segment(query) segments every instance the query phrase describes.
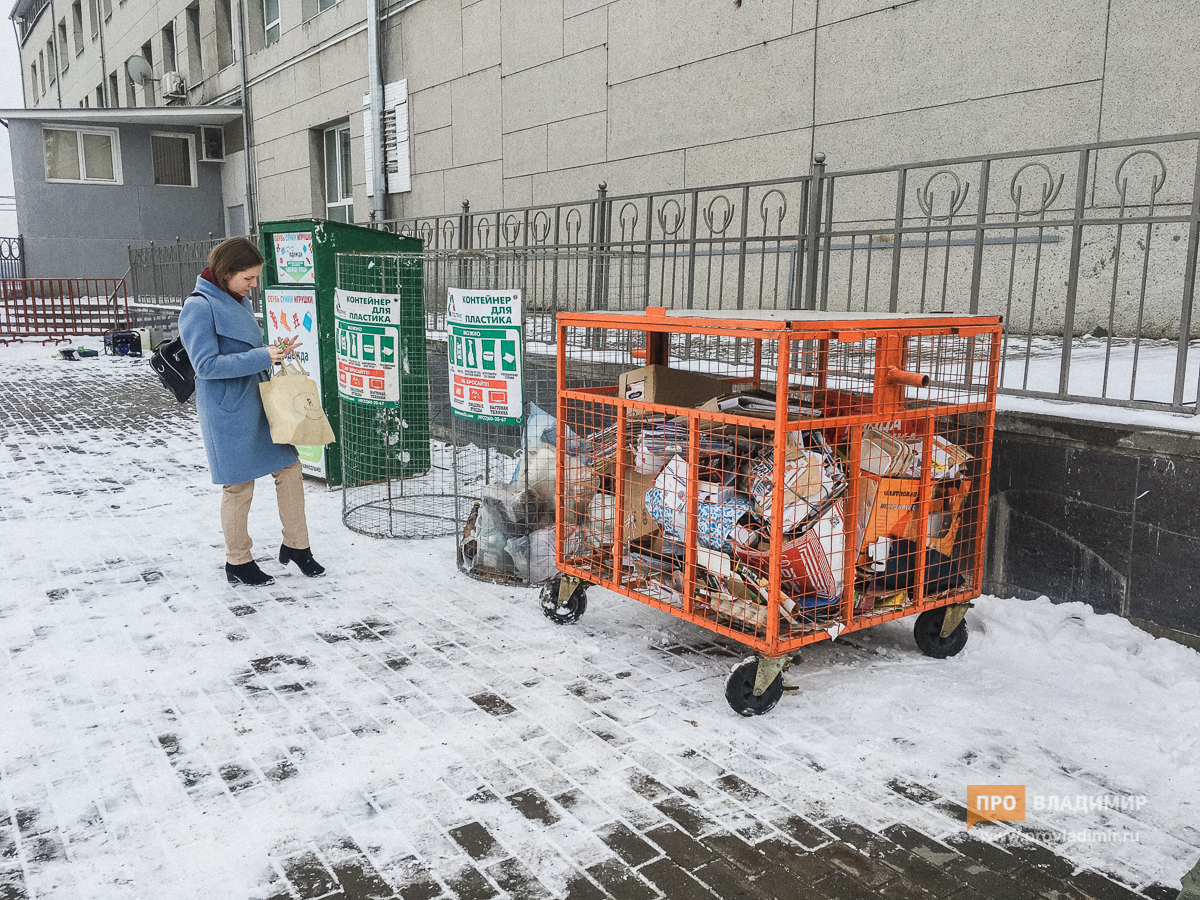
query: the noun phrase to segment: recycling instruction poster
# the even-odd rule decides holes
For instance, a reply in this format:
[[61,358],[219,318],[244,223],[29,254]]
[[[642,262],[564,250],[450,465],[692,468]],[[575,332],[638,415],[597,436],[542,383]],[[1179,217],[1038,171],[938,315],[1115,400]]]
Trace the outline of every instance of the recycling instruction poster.
[[277,233],[273,235],[277,281],[282,284],[315,284],[315,273],[312,231]]
[[338,388],[340,397],[360,404],[391,407],[399,407],[400,366],[402,351],[399,331],[400,295],[349,291],[339,288],[335,292],[335,308]]
[[[264,311],[268,340],[271,344],[281,339],[296,338],[301,346],[295,352],[296,359],[316,384],[319,397],[321,390],[321,369],[319,344],[317,336],[317,312],[315,291],[310,290],[265,289],[264,294]],[[324,479],[327,475],[323,447],[296,447],[297,451],[305,473]]]
[[447,309],[448,353],[452,413],[464,419],[510,425],[523,424],[522,291],[490,291],[450,288]]

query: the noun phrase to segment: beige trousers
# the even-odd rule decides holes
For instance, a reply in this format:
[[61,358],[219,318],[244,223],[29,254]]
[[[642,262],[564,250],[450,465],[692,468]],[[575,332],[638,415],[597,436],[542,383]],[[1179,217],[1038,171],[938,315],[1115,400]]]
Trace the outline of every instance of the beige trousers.
[[[221,512],[221,522],[227,548],[227,561],[234,566],[252,562],[252,541],[248,533],[248,516],[254,492],[255,481],[223,485]],[[282,525],[283,543],[292,549],[304,549],[309,547],[309,538],[306,524],[301,463],[298,461],[273,473],[279,514]]]

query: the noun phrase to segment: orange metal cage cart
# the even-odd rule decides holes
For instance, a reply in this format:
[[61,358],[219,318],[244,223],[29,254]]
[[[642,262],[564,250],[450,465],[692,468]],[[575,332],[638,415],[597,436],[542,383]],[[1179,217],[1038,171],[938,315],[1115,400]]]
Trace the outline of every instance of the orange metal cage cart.
[[652,308],[639,312],[560,313],[557,318],[556,577],[542,591],[542,609],[553,621],[569,624],[584,614],[588,585],[601,585],[744,644],[758,652],[733,669],[726,686],[727,700],[741,714],[766,713],[779,699],[791,653],[804,645],[916,613],[916,641],[923,653],[942,658],[956,654],[966,642],[965,611],[981,589],[1001,325],[998,316],[838,314],[790,310],[730,313]]

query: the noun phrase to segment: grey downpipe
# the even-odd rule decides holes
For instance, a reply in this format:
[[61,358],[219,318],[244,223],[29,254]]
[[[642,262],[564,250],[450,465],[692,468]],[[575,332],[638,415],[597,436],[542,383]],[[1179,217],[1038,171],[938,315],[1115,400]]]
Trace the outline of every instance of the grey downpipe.
[[386,148],[383,125],[383,98],[381,39],[379,24],[378,0],[367,0],[367,14],[369,86],[371,127],[373,143],[372,153],[373,169],[373,208],[371,216],[373,222],[380,223],[385,217],[385,199],[387,191],[386,174]]
[[[18,50],[18,56],[20,56],[20,52],[23,47],[24,43],[21,39],[17,24],[16,19],[10,19],[13,27],[15,43]],[[25,98],[28,96],[26,92],[26,82],[24,76],[24,59],[22,58],[18,67],[20,70],[22,90],[22,100],[24,106]],[[7,120],[4,125],[7,127]],[[36,105],[36,96],[34,99]]]
[[238,0],[237,8],[238,14],[238,30],[242,103],[242,117],[244,172],[246,192],[246,213],[247,237],[255,234],[257,230],[257,218],[250,158],[251,151],[250,136],[250,100],[248,91],[247,64],[245,37],[243,1]]
[[109,97],[108,84],[108,72],[106,63],[104,31],[104,13],[102,0],[95,0],[96,6],[99,46],[99,51],[102,74],[101,83],[101,96],[106,108],[111,108],[112,104]]
[[53,64],[55,69],[56,75],[55,81],[58,107],[62,108],[62,98],[61,83],[63,74],[60,68],[60,62],[61,52],[59,46],[59,39],[56,14],[54,0],[50,0],[51,17],[52,17],[51,25],[54,53],[54,57]]

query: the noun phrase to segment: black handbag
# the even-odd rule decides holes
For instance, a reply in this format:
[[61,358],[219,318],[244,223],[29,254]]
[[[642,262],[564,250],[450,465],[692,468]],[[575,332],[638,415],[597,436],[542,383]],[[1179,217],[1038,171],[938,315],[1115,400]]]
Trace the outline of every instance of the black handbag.
[[159,345],[153,352],[150,359],[150,366],[155,371],[166,388],[172,392],[178,402],[185,403],[195,393],[195,373],[181,338],[177,337]]

